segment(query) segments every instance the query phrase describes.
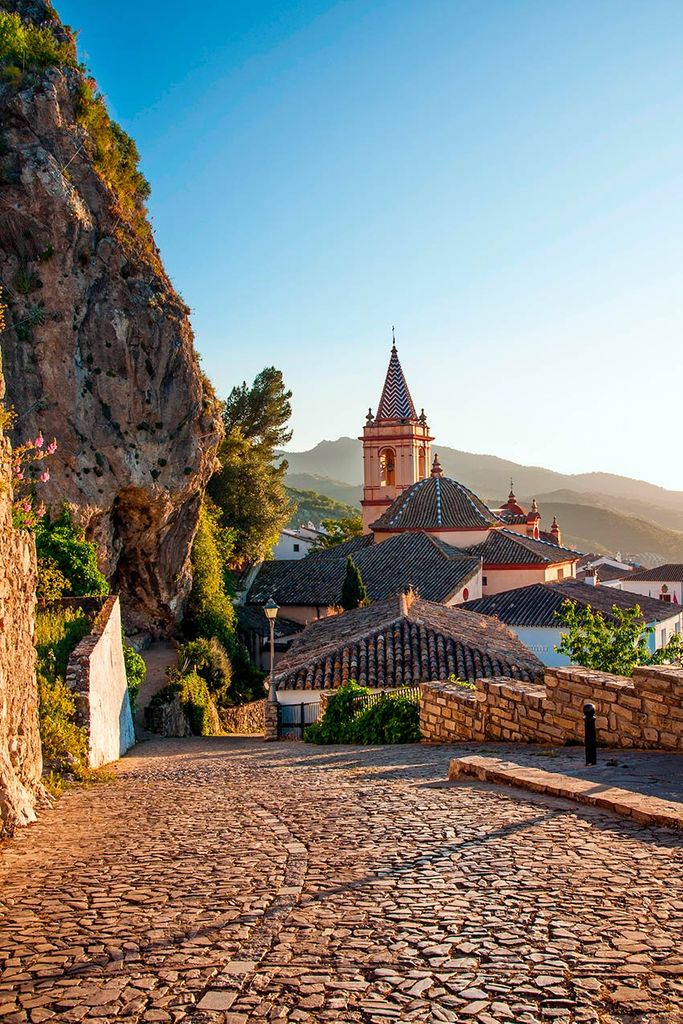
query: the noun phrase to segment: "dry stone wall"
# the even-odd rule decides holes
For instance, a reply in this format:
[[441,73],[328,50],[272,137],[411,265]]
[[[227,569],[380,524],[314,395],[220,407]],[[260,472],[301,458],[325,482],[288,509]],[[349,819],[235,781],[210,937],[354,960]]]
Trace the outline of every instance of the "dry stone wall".
[[265,698],[236,707],[219,709],[219,714],[222,728],[227,733],[232,734],[255,735],[264,733],[265,725]]
[[89,766],[95,768],[116,760],[135,743],[135,734],[126,676],[122,642],[120,605],[118,597],[110,597],[105,602],[93,625],[91,633],[80,642],[72,653],[67,667],[66,682],[75,694],[78,721],[87,727],[89,742]]
[[546,669],[544,684],[525,683],[507,678],[479,679],[473,691],[452,683],[428,683],[421,686],[421,733],[425,742],[489,741],[532,742],[558,745],[583,739],[583,705],[588,702],[595,705],[598,742],[602,745],[625,748],[683,750],[683,669],[672,667],[638,667],[631,678],[590,671],[577,667]]
[[[13,528],[11,510],[11,451],[7,440],[0,435],[0,836],[11,834],[17,827],[35,820],[37,804],[44,795],[40,784],[42,761],[38,724],[38,698],[35,674],[35,656],[34,645],[36,565],[34,544],[31,535]],[[2,374],[0,370],[0,399],[3,394]]]

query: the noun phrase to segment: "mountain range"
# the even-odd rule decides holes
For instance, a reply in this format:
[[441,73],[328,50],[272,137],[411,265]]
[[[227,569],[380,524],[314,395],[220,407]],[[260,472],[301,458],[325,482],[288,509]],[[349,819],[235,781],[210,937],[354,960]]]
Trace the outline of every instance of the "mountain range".
[[[664,561],[683,561],[683,491],[672,491],[644,481],[602,472],[566,474],[540,467],[526,466],[491,455],[469,453],[438,445],[437,450],[444,473],[465,484],[494,508],[507,498],[511,479],[517,499],[527,504],[536,496],[546,528],[555,513],[560,523],[564,542],[584,551],[616,552],[645,565],[655,565]],[[347,505],[358,506],[362,493],[362,449],[359,441],[348,436],[332,441],[322,441],[308,451],[282,453],[288,462],[287,486],[306,491],[313,491]]]

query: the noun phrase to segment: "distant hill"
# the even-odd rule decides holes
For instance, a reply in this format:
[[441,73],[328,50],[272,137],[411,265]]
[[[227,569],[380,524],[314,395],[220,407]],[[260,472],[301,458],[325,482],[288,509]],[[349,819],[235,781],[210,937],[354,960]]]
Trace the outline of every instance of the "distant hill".
[[339,519],[352,517],[358,514],[358,509],[352,505],[342,503],[327,495],[308,489],[301,490],[288,486],[287,492],[291,500],[296,503],[297,509],[289,524],[295,526],[313,522],[314,526],[319,526],[323,519]]
[[[595,550],[622,554],[646,565],[654,565],[664,561],[683,561],[683,491],[671,491],[643,481],[606,473],[564,474],[538,467],[528,467],[493,456],[461,452],[444,446],[434,446],[446,474],[460,480],[494,506],[506,499],[511,477],[517,497],[526,503],[536,496],[547,527],[551,514],[557,515],[566,542],[583,551]],[[336,441],[323,441],[308,452],[286,453],[289,466],[287,485],[314,491],[349,505],[358,505],[361,497],[362,458],[360,441],[343,436]]]

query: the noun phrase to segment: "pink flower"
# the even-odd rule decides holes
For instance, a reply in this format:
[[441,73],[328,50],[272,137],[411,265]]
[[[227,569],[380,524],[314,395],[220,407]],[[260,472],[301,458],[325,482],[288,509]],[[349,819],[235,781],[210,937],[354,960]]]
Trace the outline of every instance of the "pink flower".
[[46,452],[48,455],[52,455],[56,451],[58,446],[56,439],[53,439],[47,447]]
[[27,513],[31,512],[32,508],[30,499],[25,499],[20,506],[23,511]]
[[49,481],[50,477],[50,474],[48,469],[40,474],[39,479],[41,482],[45,482]]
[[44,438],[41,432],[35,439],[33,443],[36,448],[42,448],[44,443]]
[[40,503],[36,511],[36,515],[41,519],[46,513],[46,507],[44,503]]
[[19,467],[15,467],[14,474],[16,479],[18,480],[22,480],[24,479],[24,475],[23,470]]

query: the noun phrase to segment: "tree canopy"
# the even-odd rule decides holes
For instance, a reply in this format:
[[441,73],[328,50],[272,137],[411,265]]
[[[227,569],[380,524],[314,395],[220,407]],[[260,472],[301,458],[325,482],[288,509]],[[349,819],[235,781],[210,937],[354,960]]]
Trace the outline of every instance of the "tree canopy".
[[683,658],[683,640],[679,634],[674,634],[666,645],[654,653],[650,649],[648,641],[650,635],[654,632],[653,627],[646,626],[641,609],[638,605],[623,610],[614,604],[609,619],[589,606],[579,608],[573,601],[566,601],[558,615],[559,621],[566,630],[561,637],[561,643],[554,649],[559,653],[566,655],[572,663],[594,670],[629,676],[638,665],[680,662]]
[[369,603],[368,593],[359,570],[353,559],[349,557],[347,560],[345,578],[342,585],[341,604],[346,611],[365,606]]
[[234,547],[231,560],[235,566],[266,558],[292,513],[292,508],[284,486],[287,462],[276,463],[277,450],[291,439],[291,432],[287,425],[291,412],[291,392],[286,390],[281,372],[270,366],[259,373],[250,387],[246,382],[234,388],[222,408],[225,436],[218,453],[220,468],[209,483],[209,495],[220,511],[220,525],[234,531]]
[[321,524],[326,531],[325,535],[320,538],[316,546],[326,549],[330,548],[354,538],[362,536],[362,520],[360,514],[351,517],[337,518],[329,518],[323,519]]

